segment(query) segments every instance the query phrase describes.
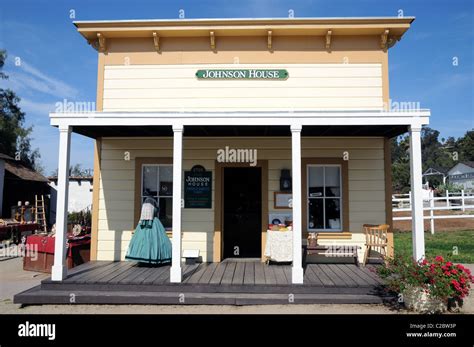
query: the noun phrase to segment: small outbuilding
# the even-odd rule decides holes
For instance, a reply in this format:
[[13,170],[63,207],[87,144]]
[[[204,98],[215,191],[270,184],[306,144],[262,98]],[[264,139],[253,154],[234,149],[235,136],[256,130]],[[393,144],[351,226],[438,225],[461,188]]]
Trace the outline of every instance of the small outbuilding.
[[26,166],[21,162],[7,155],[0,153],[0,217],[9,218],[12,213],[12,207],[17,206],[19,201],[24,202],[29,201],[31,205],[34,205],[35,199],[35,195],[49,195],[50,189],[48,183],[48,179],[41,174]]
[[465,190],[474,190],[474,161],[463,161],[465,162],[460,162],[450,169],[447,174],[449,182],[460,187]]

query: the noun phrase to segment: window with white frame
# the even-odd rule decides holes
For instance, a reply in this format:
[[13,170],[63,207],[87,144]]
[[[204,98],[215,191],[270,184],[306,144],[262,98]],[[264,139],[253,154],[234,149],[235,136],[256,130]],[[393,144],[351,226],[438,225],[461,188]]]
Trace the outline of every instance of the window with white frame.
[[341,165],[331,165],[307,165],[307,197],[308,201],[307,208],[307,225],[309,231],[342,231],[342,194],[341,171]]
[[142,179],[141,202],[142,203],[148,198],[153,198],[157,203],[159,210],[158,217],[165,228],[169,230],[172,226],[172,184],[173,178],[172,165],[166,164],[144,164],[142,167]]

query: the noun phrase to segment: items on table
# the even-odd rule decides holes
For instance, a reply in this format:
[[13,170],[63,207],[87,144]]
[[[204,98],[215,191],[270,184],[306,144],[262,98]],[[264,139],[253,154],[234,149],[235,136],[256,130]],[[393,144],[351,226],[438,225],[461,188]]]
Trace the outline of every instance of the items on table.
[[292,229],[292,223],[291,225],[281,224],[269,224],[268,226],[268,230],[275,231],[291,231]]
[[290,231],[292,230],[293,222],[292,213],[275,213],[273,212],[269,214],[268,221],[268,230],[279,231]]
[[317,233],[309,233],[307,239],[307,243],[308,247],[316,247],[318,245],[317,242],[318,241],[317,237]]
[[25,201],[24,205],[21,201],[18,201],[18,205],[16,206],[12,206],[11,211],[11,218],[15,220],[20,223],[33,223],[35,222],[34,211],[34,207],[29,204],[29,201]]

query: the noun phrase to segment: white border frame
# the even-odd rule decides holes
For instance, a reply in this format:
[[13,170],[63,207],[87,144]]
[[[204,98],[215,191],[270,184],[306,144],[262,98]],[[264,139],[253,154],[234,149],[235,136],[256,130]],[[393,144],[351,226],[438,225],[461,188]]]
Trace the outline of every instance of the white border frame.
[[349,126],[354,125],[358,126],[383,125],[403,125],[418,128],[429,123],[430,110],[422,110],[390,112],[381,110],[316,110],[314,111],[274,112],[101,112],[67,113],[50,113],[50,121],[52,126],[173,126],[200,125],[204,126],[221,125],[236,126],[251,125],[256,126],[261,125],[266,126],[270,125],[295,126]]

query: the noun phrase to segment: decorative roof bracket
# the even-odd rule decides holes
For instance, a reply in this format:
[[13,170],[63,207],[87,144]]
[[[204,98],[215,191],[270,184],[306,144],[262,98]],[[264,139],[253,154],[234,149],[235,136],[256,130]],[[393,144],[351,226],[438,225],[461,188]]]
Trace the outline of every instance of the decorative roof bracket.
[[402,36],[389,36],[387,44],[388,49],[389,48],[393,47],[396,43],[396,42],[400,41],[401,37]]
[[268,30],[267,35],[268,33],[267,40],[267,46],[269,50],[272,50],[272,31],[270,30]]
[[332,30],[328,30],[326,34],[326,45],[325,43],[326,50],[330,51],[331,47],[331,42]]
[[216,46],[215,39],[215,35],[214,31],[211,31],[210,34],[210,45],[211,49],[215,50]]
[[385,51],[388,49],[388,40],[389,30],[387,29],[385,29],[383,33],[381,35],[381,39],[380,44],[382,49]]
[[153,38],[154,46],[156,51],[159,52],[160,48],[160,38],[157,33],[158,32],[153,32]]
[[101,33],[97,33],[98,51],[101,52],[105,52],[106,48],[106,39]]

